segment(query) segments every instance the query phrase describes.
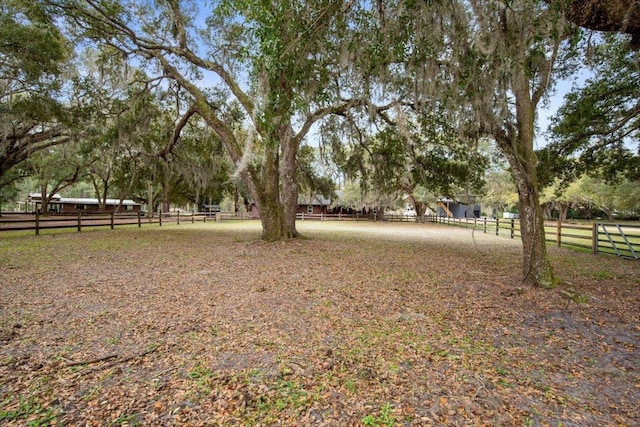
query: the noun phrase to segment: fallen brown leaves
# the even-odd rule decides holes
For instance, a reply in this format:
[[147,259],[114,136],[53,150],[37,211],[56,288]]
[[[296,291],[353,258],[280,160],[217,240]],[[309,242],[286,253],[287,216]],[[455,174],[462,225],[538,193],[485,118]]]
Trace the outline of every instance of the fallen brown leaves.
[[519,289],[520,245],[515,241],[476,233],[474,242],[469,231],[433,225],[401,224],[302,223],[299,228],[308,239],[269,244],[259,241],[258,223],[203,224],[19,238],[0,238],[0,425],[73,425],[372,425],[637,425],[640,399],[639,348],[640,275],[637,262],[550,249],[556,273],[587,301],[576,302],[565,297],[562,290]]

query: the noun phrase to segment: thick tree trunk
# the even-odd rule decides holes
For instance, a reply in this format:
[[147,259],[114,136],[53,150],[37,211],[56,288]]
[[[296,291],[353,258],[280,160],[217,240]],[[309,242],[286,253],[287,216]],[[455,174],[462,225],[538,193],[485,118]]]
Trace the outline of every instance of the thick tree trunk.
[[519,150],[516,154],[511,149],[504,150],[510,165],[518,193],[518,207],[521,236],[523,247],[523,283],[548,288],[555,286],[555,280],[551,266],[548,260],[543,215],[539,200],[535,171],[535,155],[532,149],[523,146],[523,141],[517,141],[512,147],[516,146]]
[[170,210],[169,190],[169,186],[168,179],[166,179],[163,186],[163,212],[169,212]]
[[290,126],[286,125],[281,127],[279,136],[281,147],[282,156],[280,165],[281,169],[282,187],[282,197],[284,229],[284,233],[283,238],[295,238],[299,236],[295,225],[298,202],[297,166],[296,162],[298,150],[298,142],[292,139],[293,132]]
[[569,208],[569,204],[564,202],[560,202],[558,203],[559,213],[559,221],[562,222],[566,222],[568,212]]
[[520,226],[523,245],[523,283],[540,286],[546,288],[552,288],[555,284],[555,279],[547,256],[546,241],[542,211],[539,204],[537,191],[532,191],[532,187],[526,182],[518,181],[518,191],[519,199],[518,206],[520,218]]
[[52,195],[48,194],[48,187],[46,184],[41,187],[41,205],[40,212],[44,214],[46,214],[48,210],[48,206],[49,202],[51,199]]
[[[295,163],[297,152],[296,147],[292,147],[293,141],[285,140],[279,144],[274,141],[268,142],[265,149],[264,190],[257,195],[262,227],[262,239],[269,241],[275,241],[298,237],[295,225],[295,215],[297,204],[297,187]],[[282,166],[280,161],[279,150],[280,145],[282,149]],[[282,198],[280,188],[281,177],[282,179]]]
[[536,170],[537,159],[533,149],[535,105],[532,101],[529,90],[528,79],[522,68],[517,68],[514,74],[514,90],[516,101],[516,109],[517,131],[504,134],[498,142],[508,161],[516,184],[519,198],[518,204],[521,234],[523,245],[523,283],[548,288],[555,286],[556,282],[547,254],[543,215],[539,200],[539,195]]
[[424,221],[424,216],[426,205],[422,202],[416,201],[413,197],[412,199],[413,201],[416,214],[416,222],[421,223],[425,222]]

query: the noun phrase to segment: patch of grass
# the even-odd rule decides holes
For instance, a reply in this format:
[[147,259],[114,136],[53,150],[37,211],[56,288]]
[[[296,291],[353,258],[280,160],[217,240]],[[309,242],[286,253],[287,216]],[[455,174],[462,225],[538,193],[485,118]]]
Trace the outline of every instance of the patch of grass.
[[207,396],[211,395],[214,387],[213,383],[216,377],[215,373],[209,368],[205,366],[200,365],[196,365],[192,370],[187,373],[187,375],[190,379],[195,381],[197,391]]
[[266,383],[262,384],[261,388],[267,387],[266,392],[261,393],[255,398],[249,401],[244,409],[243,417],[249,424],[260,423],[261,425],[270,424],[282,419],[295,419],[305,412],[308,407],[320,398],[321,387],[314,390],[307,390],[302,382],[297,379],[278,378],[270,384]]
[[108,425],[111,426],[139,426],[143,424],[138,420],[138,415],[134,414],[125,414],[123,413],[115,419],[111,421]]
[[111,346],[115,345],[119,343],[119,338],[115,337],[109,337],[105,339],[105,344]]
[[90,401],[98,397],[101,391],[102,387],[98,385],[94,385],[85,392],[82,396],[82,400],[89,401]]
[[7,409],[0,410],[0,421],[25,421],[24,425],[32,427],[53,425],[60,414],[60,410],[55,407],[47,407],[42,404],[37,397],[32,395],[28,397],[20,397],[17,403],[12,403],[12,399],[10,396],[1,402],[0,406]]
[[187,376],[191,379],[213,378],[214,374],[213,371],[209,368],[201,365],[196,365],[192,370],[188,372]]
[[370,414],[362,418],[362,423],[366,426],[376,427],[383,426],[390,427],[394,426],[397,421],[392,412],[391,404],[387,403],[381,407],[377,414]]
[[357,387],[356,383],[353,379],[349,378],[346,378],[344,381],[343,385],[345,389],[347,389],[350,393],[355,394],[357,393]]
[[618,276],[610,271],[608,270],[601,270],[591,273],[587,272],[583,274],[593,277],[594,279],[601,280],[613,280],[618,278]]

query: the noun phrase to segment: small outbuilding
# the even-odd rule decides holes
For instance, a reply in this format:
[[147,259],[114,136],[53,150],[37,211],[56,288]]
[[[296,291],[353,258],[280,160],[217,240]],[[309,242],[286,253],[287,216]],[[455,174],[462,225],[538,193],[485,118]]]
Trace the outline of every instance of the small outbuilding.
[[298,214],[325,214],[330,213],[329,207],[333,202],[329,199],[328,199],[321,195],[299,195],[298,200],[298,204],[296,212]]
[[481,213],[481,209],[479,204],[466,204],[460,201],[448,198],[442,198],[437,201],[437,211],[436,215],[440,217],[459,218],[479,218]]

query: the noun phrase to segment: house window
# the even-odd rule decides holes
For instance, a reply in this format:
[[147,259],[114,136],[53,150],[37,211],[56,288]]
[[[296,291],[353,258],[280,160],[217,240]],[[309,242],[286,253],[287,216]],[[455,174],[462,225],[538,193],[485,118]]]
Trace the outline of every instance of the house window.
[[132,205],[125,205],[125,211],[132,211],[134,210],[134,206]]
[[307,213],[309,214],[313,214],[314,210],[313,207],[314,206],[310,204],[308,205],[307,206]]
[[86,210],[86,205],[82,204],[77,204],[76,207],[77,210]]

